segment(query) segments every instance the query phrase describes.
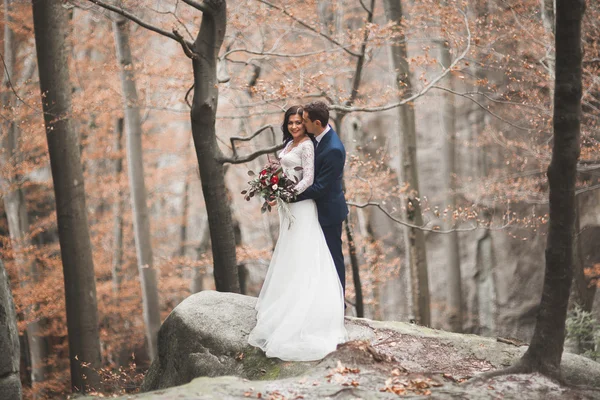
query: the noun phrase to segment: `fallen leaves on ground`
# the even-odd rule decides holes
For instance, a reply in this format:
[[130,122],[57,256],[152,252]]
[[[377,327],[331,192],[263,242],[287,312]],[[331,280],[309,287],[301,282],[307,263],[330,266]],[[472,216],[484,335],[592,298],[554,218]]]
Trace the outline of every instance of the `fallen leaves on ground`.
[[392,377],[387,379],[384,387],[379,390],[382,392],[387,392],[399,395],[413,394],[422,395],[431,395],[431,388],[436,387],[443,386],[442,384],[429,378],[409,378],[405,373],[402,377],[399,369],[394,369],[392,372]]

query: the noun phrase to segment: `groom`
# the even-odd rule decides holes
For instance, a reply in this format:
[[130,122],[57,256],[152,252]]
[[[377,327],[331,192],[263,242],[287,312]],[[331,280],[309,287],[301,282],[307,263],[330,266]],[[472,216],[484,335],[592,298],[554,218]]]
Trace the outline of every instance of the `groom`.
[[297,197],[296,201],[311,199],[315,200],[318,212],[318,218],[331,254],[333,258],[342,287],[345,295],[345,269],[342,248],[342,223],[348,214],[348,209],[342,189],[342,180],[346,154],[345,149],[337,133],[328,125],[329,117],[329,110],[327,105],[319,100],[308,104],[304,108],[303,119],[306,131],[315,137],[315,174],[314,183]]

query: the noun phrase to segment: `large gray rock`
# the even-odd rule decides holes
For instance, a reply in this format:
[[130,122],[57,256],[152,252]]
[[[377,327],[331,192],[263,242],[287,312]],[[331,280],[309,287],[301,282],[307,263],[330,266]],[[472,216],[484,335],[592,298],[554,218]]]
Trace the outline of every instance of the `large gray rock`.
[[19,377],[19,372],[20,350],[18,334],[16,323],[16,315],[13,300],[7,275],[1,259],[0,262],[0,399],[5,400],[21,399],[21,385]]
[[[329,397],[394,398],[398,395],[383,390],[387,387],[405,390],[405,394],[418,396],[418,392],[412,382],[425,382],[436,398],[493,399],[502,394],[510,399],[510,393],[519,398],[537,398],[551,389],[553,394],[546,399],[592,398],[599,393],[592,390],[575,390],[561,387],[538,374],[502,377],[486,383],[458,384],[461,379],[510,365],[520,357],[526,348],[502,343],[490,338],[451,333],[399,322],[381,322],[355,318],[345,318],[351,342],[338,346],[338,350],[318,362],[297,363],[265,358],[261,351],[246,345],[247,336],[255,323],[255,298],[235,294],[206,291],[191,296],[179,305],[164,322],[159,333],[159,356],[153,363],[144,381],[142,391],[164,389],[139,397],[144,399],[173,398],[204,398],[208,399],[256,397],[259,393],[267,399],[269,394],[275,399],[278,392],[286,398],[324,398]],[[564,354],[563,368],[565,377],[570,383],[600,387],[600,364],[571,354]],[[185,384],[193,380],[190,384],[165,391],[169,387]]]

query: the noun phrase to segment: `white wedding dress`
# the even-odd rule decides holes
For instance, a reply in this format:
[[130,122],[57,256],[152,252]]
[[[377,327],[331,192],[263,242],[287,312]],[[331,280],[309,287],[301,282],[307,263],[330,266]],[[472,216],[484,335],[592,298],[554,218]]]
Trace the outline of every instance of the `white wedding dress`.
[[[288,204],[292,220],[291,227],[288,215],[280,211],[280,233],[267,274],[256,305],[257,315],[257,324],[250,334],[248,340],[249,344],[262,349],[268,357],[275,357],[288,361],[307,361],[318,360],[336,349],[337,345],[347,340],[347,335],[344,325],[344,302],[342,288],[330,253],[318,220],[317,209],[314,200],[306,200]],[[295,187],[298,192],[302,192],[312,184],[314,179],[314,144],[308,139],[292,149],[290,141],[281,153],[280,160],[285,174],[290,177],[297,176],[301,180]],[[297,172],[293,169],[300,165],[303,169]]]

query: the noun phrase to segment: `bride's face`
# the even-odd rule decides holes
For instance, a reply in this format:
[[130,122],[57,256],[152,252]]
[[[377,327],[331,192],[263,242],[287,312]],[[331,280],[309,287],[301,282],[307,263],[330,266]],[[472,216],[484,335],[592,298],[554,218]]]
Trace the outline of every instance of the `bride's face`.
[[297,139],[305,134],[305,129],[303,121],[302,116],[297,114],[290,116],[287,125],[288,130],[294,139]]

